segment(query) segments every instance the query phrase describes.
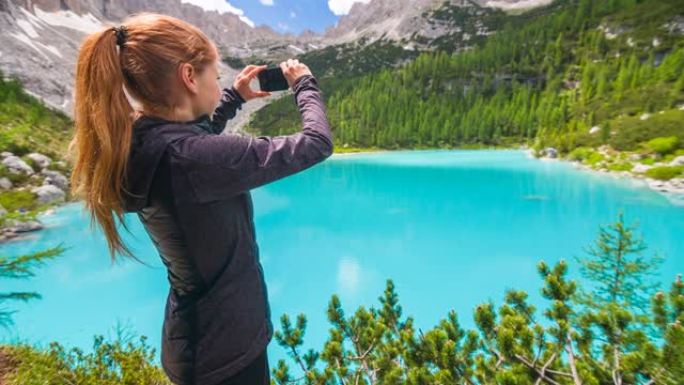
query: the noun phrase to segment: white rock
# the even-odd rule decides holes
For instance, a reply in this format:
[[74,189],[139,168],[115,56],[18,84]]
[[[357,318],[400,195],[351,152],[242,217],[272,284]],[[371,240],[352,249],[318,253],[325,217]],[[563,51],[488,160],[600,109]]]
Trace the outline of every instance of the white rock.
[[644,156],[641,154],[637,153],[633,153],[628,156],[628,160],[634,162],[636,162],[642,160]]
[[611,151],[612,150],[610,146],[606,145],[603,145],[597,148],[598,152],[604,155],[609,154]]
[[597,133],[601,131],[601,127],[599,126],[593,126],[588,133],[592,135]]
[[632,169],[632,172],[637,173],[644,173],[654,167],[652,166],[639,163],[638,163],[634,165]]
[[42,169],[47,167],[51,164],[51,160],[48,156],[38,153],[30,153],[26,156],[31,159]]
[[649,113],[645,113],[640,116],[640,120],[644,121],[650,118],[651,115]]
[[38,230],[42,229],[43,225],[39,222],[35,220],[30,220],[28,221],[14,221],[12,226],[10,230],[14,232],[26,232]]
[[56,201],[64,201],[66,193],[54,185],[43,185],[30,190],[38,196],[37,200],[41,203],[50,203]]
[[684,156],[678,156],[669,163],[670,166],[680,166],[684,165]]
[[0,152],[0,156],[4,158],[10,156],[15,155],[11,152],[7,151],[2,151],[4,152]]
[[63,190],[67,189],[69,185],[68,179],[61,173],[57,171],[44,169],[40,173],[46,176],[44,181],[44,185],[51,184],[49,185],[54,185]]
[[665,191],[666,183],[666,182],[660,180],[652,179],[648,179],[647,182],[650,187],[657,190],[661,191]]
[[547,147],[549,148],[544,149],[544,155],[548,157],[554,159],[558,157],[558,152],[555,148],[551,147]]
[[678,189],[683,189],[684,187],[684,178],[674,178],[669,181],[669,183],[670,185]]
[[14,155],[4,157],[2,164],[8,168],[10,172],[17,174],[22,173],[29,175],[34,174],[34,170],[25,162],[20,158]]
[[2,177],[1,179],[0,177],[0,189],[6,190],[11,189],[13,185],[11,181],[6,177]]
[[8,213],[6,209],[1,205],[0,206],[0,217],[6,215]]

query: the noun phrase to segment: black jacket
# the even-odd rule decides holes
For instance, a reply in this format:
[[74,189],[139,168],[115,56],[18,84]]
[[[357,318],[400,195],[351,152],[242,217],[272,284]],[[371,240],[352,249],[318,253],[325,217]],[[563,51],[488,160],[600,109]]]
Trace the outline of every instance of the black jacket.
[[168,271],[169,289],[162,332],[161,361],[166,374],[176,384],[215,385],[241,370],[263,351],[274,334],[265,282],[255,235],[252,200],[249,190],[308,168],[326,159],[333,151],[332,137],[321,92],[313,75],[303,75],[292,86],[294,97],[302,118],[303,130],[288,136],[253,136],[234,133],[220,134],[229,118],[233,117],[244,101],[233,88],[224,88],[221,102],[211,117],[204,115],[192,121],[178,122],[143,116],[134,123],[133,138],[125,182],[124,211],[137,213]]

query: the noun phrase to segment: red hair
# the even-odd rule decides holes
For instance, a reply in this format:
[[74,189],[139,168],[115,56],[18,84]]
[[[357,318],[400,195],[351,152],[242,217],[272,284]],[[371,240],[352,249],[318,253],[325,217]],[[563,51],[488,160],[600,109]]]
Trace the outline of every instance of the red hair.
[[[116,252],[135,258],[128,247],[124,244],[117,230],[117,219],[128,230],[123,220],[122,192],[131,142],[133,121],[145,111],[166,113],[173,110],[177,103],[178,85],[176,80],[177,66],[182,63],[190,63],[199,74],[206,66],[218,59],[215,45],[203,32],[189,23],[167,15],[145,12],[130,15],[122,24],[126,30],[126,39],[121,49],[117,45],[116,30],[113,26],[91,34],[86,37],[79,51],[77,63],[75,85],[75,134],[69,145],[68,152],[75,162],[71,177],[71,193],[83,199],[91,217],[90,225],[93,230],[96,220],[105,234],[111,260],[116,261]],[[136,109],[130,103],[126,93],[131,97]]]

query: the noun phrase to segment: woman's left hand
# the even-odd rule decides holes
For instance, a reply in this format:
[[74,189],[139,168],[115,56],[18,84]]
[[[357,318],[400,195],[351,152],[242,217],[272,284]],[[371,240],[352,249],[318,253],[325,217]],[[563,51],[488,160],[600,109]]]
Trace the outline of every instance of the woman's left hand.
[[267,65],[263,65],[259,66],[255,65],[248,65],[238,74],[233,84],[233,86],[239,93],[242,98],[246,101],[259,97],[265,97],[271,95],[271,93],[266,91],[256,91],[251,89],[250,82],[256,77],[258,73],[267,68]]

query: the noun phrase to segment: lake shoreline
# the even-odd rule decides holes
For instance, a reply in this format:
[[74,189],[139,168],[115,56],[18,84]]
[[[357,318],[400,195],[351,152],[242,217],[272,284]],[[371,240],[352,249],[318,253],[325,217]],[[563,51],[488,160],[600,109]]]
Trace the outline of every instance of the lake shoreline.
[[465,151],[469,150],[474,151],[522,151],[526,153],[528,157],[540,161],[558,161],[568,163],[579,170],[585,171],[589,171],[597,175],[622,179],[628,179],[635,183],[635,187],[645,187],[665,195],[673,204],[684,205],[684,181],[680,178],[675,178],[669,181],[664,181],[646,177],[637,173],[628,171],[616,171],[605,169],[595,169],[590,166],[577,161],[561,157],[536,156],[534,150],[527,146],[523,146],[517,147],[503,147],[451,148],[399,149],[395,150],[391,149],[363,148],[359,148],[358,151],[348,151],[332,153],[337,157],[343,157],[357,154],[361,155],[397,151],[426,151],[433,150],[456,151]]
[[651,178],[629,171],[617,171],[605,169],[596,169],[588,165],[578,161],[565,158],[543,156],[539,157],[535,155],[532,149],[525,150],[527,157],[542,161],[552,161],[564,162],[581,171],[586,171],[598,176],[629,180],[634,183],[634,187],[645,187],[664,195],[672,204],[684,205],[684,184],[682,184],[680,178],[675,178],[669,181],[664,181]]
[[[684,205],[684,185],[680,187],[673,185],[667,181],[661,181],[634,174],[633,172],[625,171],[614,171],[603,169],[595,169],[580,162],[560,157],[536,156],[534,150],[526,146],[518,147],[497,147],[457,148],[435,148],[401,149],[360,148],[349,151],[335,152],[331,155],[336,158],[350,157],[356,155],[363,155],[392,152],[401,151],[429,151],[433,150],[454,151],[520,151],[525,153],[528,158],[532,158],[539,161],[551,161],[564,162],[572,165],[575,169],[583,171],[588,171],[596,175],[621,179],[628,179],[635,182],[634,187],[645,187],[660,193],[666,196],[671,203],[678,205]],[[37,226],[34,230],[18,233],[10,237],[0,238],[0,243],[15,241],[21,241],[27,239],[31,233],[43,229]],[[39,214],[41,215],[49,215],[61,207],[78,202],[78,200],[68,200],[53,205]]]

